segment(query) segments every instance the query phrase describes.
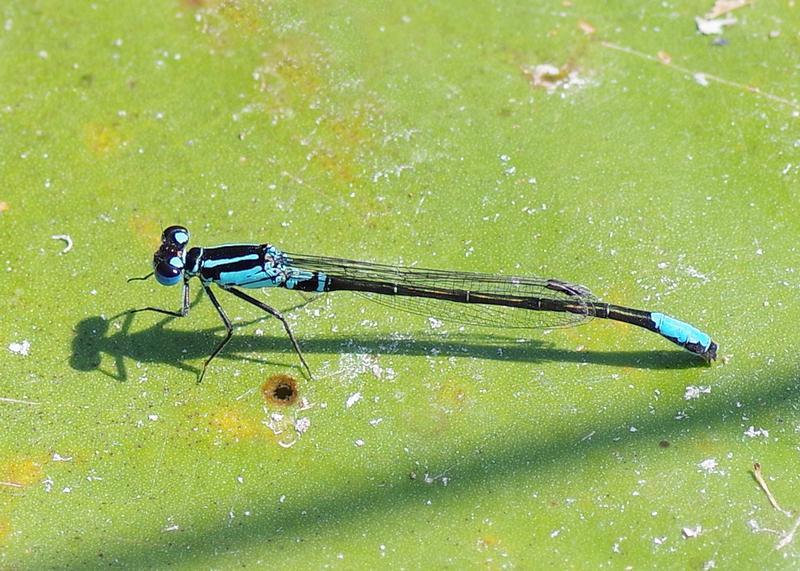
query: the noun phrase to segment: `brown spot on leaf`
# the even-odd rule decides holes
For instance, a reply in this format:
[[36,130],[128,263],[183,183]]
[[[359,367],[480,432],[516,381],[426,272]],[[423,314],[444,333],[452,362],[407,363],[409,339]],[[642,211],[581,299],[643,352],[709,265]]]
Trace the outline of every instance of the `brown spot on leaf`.
[[293,377],[283,374],[276,374],[268,378],[263,384],[261,388],[263,396],[267,403],[279,406],[289,406],[295,403],[298,397],[298,391],[297,382]]

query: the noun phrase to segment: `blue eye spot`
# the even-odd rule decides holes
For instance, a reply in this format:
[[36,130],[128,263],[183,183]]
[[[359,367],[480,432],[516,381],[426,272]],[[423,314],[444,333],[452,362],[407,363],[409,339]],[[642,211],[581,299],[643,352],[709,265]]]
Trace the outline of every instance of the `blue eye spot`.
[[162,244],[166,245],[175,246],[182,249],[189,241],[189,233],[187,229],[181,226],[170,226],[162,232]]
[[155,277],[158,283],[166,286],[175,285],[179,282],[181,277],[180,272],[174,275],[164,274],[159,272],[155,272]]
[[168,260],[158,262],[154,269],[155,279],[162,285],[176,285],[181,279],[183,271],[183,262],[181,258],[177,257],[173,257]]

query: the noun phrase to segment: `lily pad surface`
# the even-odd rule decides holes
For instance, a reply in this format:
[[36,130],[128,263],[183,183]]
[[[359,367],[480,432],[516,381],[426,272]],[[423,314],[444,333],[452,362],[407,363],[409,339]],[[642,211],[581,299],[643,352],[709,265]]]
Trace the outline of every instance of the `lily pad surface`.
[[[793,3],[631,2],[274,2],[208,0],[57,2],[7,2],[0,10],[0,556],[0,568],[408,568],[798,568],[800,389],[797,324],[800,319],[800,8]],[[553,278],[584,285],[604,301],[673,315],[709,333],[719,345],[718,359],[710,364],[642,329],[602,319],[563,329],[474,328],[403,312],[346,292],[304,297],[287,289],[252,293],[286,315],[314,375],[305,375],[280,323],[221,290],[216,294],[237,330],[199,385],[197,373],[225,332],[219,316],[195,279],[187,318],[123,311],[149,306],[179,310],[181,289],[127,278],[146,276],[163,229],[177,223],[190,229],[192,247],[237,242],[268,243],[287,251],[413,266]]]

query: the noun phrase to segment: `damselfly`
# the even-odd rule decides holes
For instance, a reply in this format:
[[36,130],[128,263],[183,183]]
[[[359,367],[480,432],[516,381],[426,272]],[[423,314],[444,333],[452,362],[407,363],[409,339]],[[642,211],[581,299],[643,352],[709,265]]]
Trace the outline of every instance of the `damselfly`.
[[234,328],[210,286],[213,284],[276,317],[282,324],[302,364],[311,376],[310,370],[289,324],[279,311],[238,289],[278,287],[307,292],[353,291],[375,296],[374,300],[414,313],[456,323],[505,329],[523,329],[574,325],[595,317],[625,322],[658,333],[669,340],[708,361],[715,360],[718,346],[708,335],[686,323],[662,313],[639,310],[601,302],[585,287],[559,280],[413,268],[283,252],[270,244],[229,244],[212,247],[187,247],[190,232],[182,226],[172,226],[163,231],[160,246],[153,258],[153,271],[139,280],[155,276],[161,285],[175,285],[183,281],[183,303],[179,312],[149,306],[129,312],[150,311],[177,317],[186,316],[189,310],[189,279],[197,276],[225,326],[226,334],[204,363],[198,379],[200,383],[211,362],[230,340]]

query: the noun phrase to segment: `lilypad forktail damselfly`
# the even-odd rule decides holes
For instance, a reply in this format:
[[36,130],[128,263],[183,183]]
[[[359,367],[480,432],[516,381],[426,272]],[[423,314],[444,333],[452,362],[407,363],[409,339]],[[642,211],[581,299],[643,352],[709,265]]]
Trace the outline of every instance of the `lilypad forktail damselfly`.
[[414,268],[284,252],[269,244],[229,244],[211,247],[193,247],[188,249],[189,231],[181,226],[171,226],[163,231],[160,246],[153,257],[153,272],[139,279],[154,277],[162,286],[183,283],[183,303],[179,311],[150,307],[135,309],[129,312],[152,311],[172,316],[184,317],[189,313],[189,279],[197,277],[225,325],[226,334],[203,364],[198,381],[202,380],[209,365],[231,338],[234,328],[211,287],[215,285],[266,312],[281,321],[299,359],[311,377],[311,372],[289,324],[280,312],[239,289],[279,287],[306,292],[354,291],[370,295],[376,301],[410,312],[455,323],[509,329],[547,328],[578,324],[594,317],[624,322],[652,331],[708,361],[715,360],[718,346],[709,336],[691,325],[662,313],[645,311],[601,302],[585,287],[560,280]]

